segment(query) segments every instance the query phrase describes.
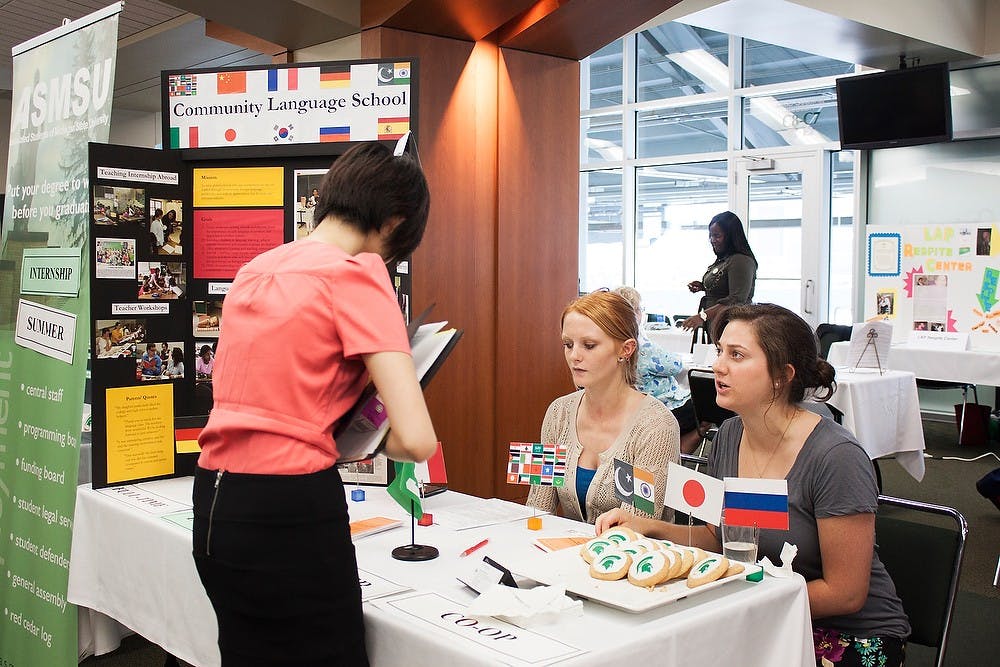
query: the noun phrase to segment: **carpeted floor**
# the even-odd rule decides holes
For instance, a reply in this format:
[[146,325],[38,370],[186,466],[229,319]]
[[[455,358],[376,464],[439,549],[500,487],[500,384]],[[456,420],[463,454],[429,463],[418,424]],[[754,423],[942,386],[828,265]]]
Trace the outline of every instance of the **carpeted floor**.
[[[892,460],[880,463],[884,494],[950,506],[959,510],[968,522],[969,532],[959,589],[945,663],[947,667],[966,667],[995,664],[1000,651],[1000,634],[996,627],[996,619],[1000,617],[1000,589],[993,585],[1000,549],[1000,511],[976,492],[975,482],[987,472],[1000,466],[1000,461],[992,455],[969,463],[940,457],[970,458],[1000,450],[995,440],[990,447],[957,446],[957,429],[953,423],[925,420],[923,424],[927,451],[933,458],[926,459],[926,475],[919,484]],[[105,656],[89,658],[80,664],[84,667],[162,667],[168,657],[163,650],[136,635],[125,640],[119,650]],[[934,664],[935,651],[910,644],[906,665],[910,667],[926,667]]]

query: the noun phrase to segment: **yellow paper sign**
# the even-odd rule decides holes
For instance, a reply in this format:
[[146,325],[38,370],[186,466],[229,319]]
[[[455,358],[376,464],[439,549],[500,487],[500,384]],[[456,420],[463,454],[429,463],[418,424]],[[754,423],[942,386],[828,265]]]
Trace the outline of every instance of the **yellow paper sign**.
[[174,441],[173,386],[167,383],[108,389],[106,393],[107,435],[107,482],[116,483],[174,474]]
[[193,170],[193,204],[195,208],[212,207],[283,207],[283,181],[284,171],[282,167],[248,167],[246,168],[217,168],[197,169]]

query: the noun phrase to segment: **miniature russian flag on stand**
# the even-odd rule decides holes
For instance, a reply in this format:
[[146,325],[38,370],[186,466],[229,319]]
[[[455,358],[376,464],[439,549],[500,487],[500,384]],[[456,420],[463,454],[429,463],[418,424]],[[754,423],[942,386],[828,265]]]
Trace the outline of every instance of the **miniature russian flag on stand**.
[[739,526],[755,526],[768,529],[788,530],[789,522],[787,481],[783,479],[759,479],[726,477],[724,481],[725,485],[724,505],[725,509],[725,520],[727,524]]

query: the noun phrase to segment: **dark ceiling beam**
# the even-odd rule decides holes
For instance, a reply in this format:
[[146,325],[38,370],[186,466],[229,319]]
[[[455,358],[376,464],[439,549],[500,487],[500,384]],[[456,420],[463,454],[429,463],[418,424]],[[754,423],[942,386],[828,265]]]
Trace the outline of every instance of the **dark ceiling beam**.
[[359,0],[329,0],[322,2],[311,0],[276,2],[272,0],[164,0],[169,4],[205,18],[293,51],[359,33],[360,27],[353,17],[359,16]]
[[244,32],[230,26],[222,24],[212,20],[205,20],[205,35],[214,39],[264,54],[266,54],[283,61],[280,57],[287,54],[289,50],[286,46],[274,43]]
[[496,34],[496,41],[503,47],[577,60],[585,58],[609,43],[642,25],[680,2],[680,0],[631,0],[611,3],[606,0],[542,0],[522,16],[506,25]]
[[479,41],[536,4],[537,0],[363,0],[361,8],[361,25],[363,29],[385,27],[470,41]]

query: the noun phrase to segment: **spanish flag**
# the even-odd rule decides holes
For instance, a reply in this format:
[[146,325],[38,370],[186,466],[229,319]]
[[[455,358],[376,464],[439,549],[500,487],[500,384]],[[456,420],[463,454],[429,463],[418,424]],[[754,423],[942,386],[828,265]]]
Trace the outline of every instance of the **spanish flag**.
[[378,119],[378,140],[396,140],[402,137],[410,128],[409,117],[387,117]]

